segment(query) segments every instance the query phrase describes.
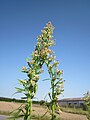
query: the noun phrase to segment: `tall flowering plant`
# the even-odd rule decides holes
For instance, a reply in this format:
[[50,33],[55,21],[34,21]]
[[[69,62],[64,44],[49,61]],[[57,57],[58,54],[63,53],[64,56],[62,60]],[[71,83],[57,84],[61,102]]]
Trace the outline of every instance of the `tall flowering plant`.
[[48,94],[50,98],[51,107],[51,111],[50,113],[52,117],[51,120],[54,120],[56,116],[55,117],[55,112],[57,105],[58,96],[63,92],[63,81],[61,77],[61,76],[63,73],[63,71],[59,70],[58,70],[57,66],[59,63],[59,62],[55,60],[55,56],[53,52],[50,48],[51,46],[55,45],[55,41],[53,40],[53,36],[52,36],[54,28],[51,23],[52,22],[48,22],[46,25],[46,27],[41,31],[42,33],[41,35],[37,37],[37,44],[33,53],[32,52],[32,57],[30,60],[28,57],[27,61],[28,67],[25,67],[25,65],[22,69],[22,72],[26,73],[28,77],[27,79],[22,80],[18,80],[19,82],[22,86],[22,88],[16,88],[18,92],[23,93],[26,97],[25,96],[26,100],[25,106],[21,105],[15,115],[15,119],[23,116],[24,120],[31,120],[32,108],[32,100],[35,96],[37,91],[38,86],[37,83],[39,79],[39,73],[40,75],[43,71],[42,67],[44,63],[45,63],[48,69],[48,70],[50,77],[51,88],[51,92],[49,93]]
[[[62,94],[63,90],[64,92],[64,88],[63,85],[64,81],[61,76],[63,74],[63,70],[59,70],[58,67],[59,62],[56,60],[55,61],[56,56],[55,56],[53,51],[50,50],[50,53],[48,53],[46,59],[45,58],[45,63],[48,69],[48,72],[50,76],[50,80],[49,78],[51,85],[51,92],[48,93],[50,100],[50,105],[48,107],[50,111],[49,111],[51,115],[51,120],[53,120],[57,117],[56,116],[55,112],[58,107],[58,110],[60,110],[59,107],[58,103],[57,103],[59,95]],[[50,23],[48,24],[47,25],[45,29],[44,28],[45,32],[44,31],[45,35],[45,38],[43,38],[47,41],[47,45],[50,45],[48,46],[52,45],[52,42],[54,46],[55,45],[55,41],[52,40],[53,36],[52,35],[54,27],[53,27],[51,23]]]

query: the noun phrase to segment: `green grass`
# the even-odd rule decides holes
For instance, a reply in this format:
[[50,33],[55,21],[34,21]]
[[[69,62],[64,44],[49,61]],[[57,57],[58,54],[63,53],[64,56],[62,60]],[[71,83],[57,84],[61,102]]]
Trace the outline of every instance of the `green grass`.
[[0,115],[4,115],[9,116],[10,114],[10,112],[8,111],[0,111]]
[[76,114],[87,115],[87,111],[85,111],[81,108],[73,108],[65,107],[61,107],[61,110],[64,112]]
[[[38,115],[34,115],[36,114],[32,115],[32,120],[51,120],[51,117],[47,116],[41,117],[43,116]],[[6,111],[8,112],[4,111],[0,111],[0,115],[10,116],[10,112]],[[66,119],[57,118],[54,120],[64,120]]]
[[[42,119],[42,116],[38,115],[32,115],[32,119],[35,120],[51,120],[51,117],[47,116],[44,116]],[[64,120],[66,119],[57,118],[54,120]]]

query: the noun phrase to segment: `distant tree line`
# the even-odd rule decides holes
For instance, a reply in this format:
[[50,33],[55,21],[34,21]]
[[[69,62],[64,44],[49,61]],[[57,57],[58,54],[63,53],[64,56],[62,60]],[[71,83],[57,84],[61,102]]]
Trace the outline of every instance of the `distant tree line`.
[[[25,100],[20,99],[12,98],[0,97],[0,101],[11,102],[24,103],[27,101]],[[42,104],[46,102],[42,100],[40,101],[33,101],[34,104],[38,104],[42,105],[44,105]]]
[[12,98],[10,98],[0,97],[0,101],[11,102],[15,102],[24,103],[26,101],[24,100]]

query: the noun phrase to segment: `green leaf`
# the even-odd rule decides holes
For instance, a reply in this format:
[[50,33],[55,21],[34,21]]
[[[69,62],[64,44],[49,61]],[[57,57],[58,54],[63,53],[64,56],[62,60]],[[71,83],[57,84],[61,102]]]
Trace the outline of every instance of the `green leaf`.
[[34,93],[36,94],[38,87],[36,84],[34,87]]
[[18,88],[16,86],[16,90],[21,93],[25,91],[24,89]]
[[48,94],[50,99],[51,99],[50,91]]
[[56,82],[57,83],[53,86],[57,86],[59,84],[63,84],[63,81],[60,81]]
[[26,60],[27,62],[30,61],[30,58],[27,57]]
[[6,118],[9,120],[14,120],[24,117],[24,115],[17,115],[19,116],[14,116]]
[[15,94],[22,93],[18,91],[16,92],[11,96],[14,96]]
[[27,120],[31,120],[31,116],[28,116]]
[[23,85],[27,84],[27,80],[22,80],[18,79],[19,83],[22,85]]
[[43,81],[52,80],[48,78],[46,79],[41,80]]
[[15,110],[11,113],[11,117],[7,118],[10,120],[14,120],[20,118],[24,116],[24,114],[21,114],[21,112],[24,113],[22,109],[23,108],[20,108],[22,105],[17,109]]

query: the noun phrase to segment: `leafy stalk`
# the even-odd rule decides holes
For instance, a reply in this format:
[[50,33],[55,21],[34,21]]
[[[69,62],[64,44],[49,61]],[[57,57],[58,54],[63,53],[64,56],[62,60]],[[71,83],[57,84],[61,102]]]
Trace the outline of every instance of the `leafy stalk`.
[[[25,67],[25,65],[22,69],[22,73],[23,71],[26,75],[27,73],[28,78],[23,80],[18,80],[20,84],[24,88],[16,88],[17,92],[23,93],[25,95],[26,101],[25,107],[21,107],[18,112],[18,116],[20,117],[20,115],[23,116],[24,120],[31,120],[32,108],[32,100],[35,96],[37,91],[37,87],[38,87],[37,83],[39,79],[39,73],[40,75],[43,71],[42,67],[44,63],[45,63],[48,69],[49,75],[50,75],[51,89],[51,93],[48,94],[50,98],[50,103],[49,108],[51,105],[51,116],[52,116],[51,120],[54,120],[56,116],[55,117],[55,112],[57,105],[58,95],[60,95],[63,91],[63,87],[61,87],[63,84],[63,80],[59,77],[61,76],[63,72],[59,70],[58,71],[57,64],[58,66],[58,61],[55,60],[55,56],[53,52],[50,48],[51,46],[55,45],[55,41],[53,40],[53,36],[52,36],[54,28],[51,23],[52,22],[48,22],[46,25],[46,27],[41,31],[42,33],[37,39],[37,44],[33,53],[32,54],[32,59],[27,58],[27,63],[28,67]],[[51,64],[52,63],[54,64]]]

